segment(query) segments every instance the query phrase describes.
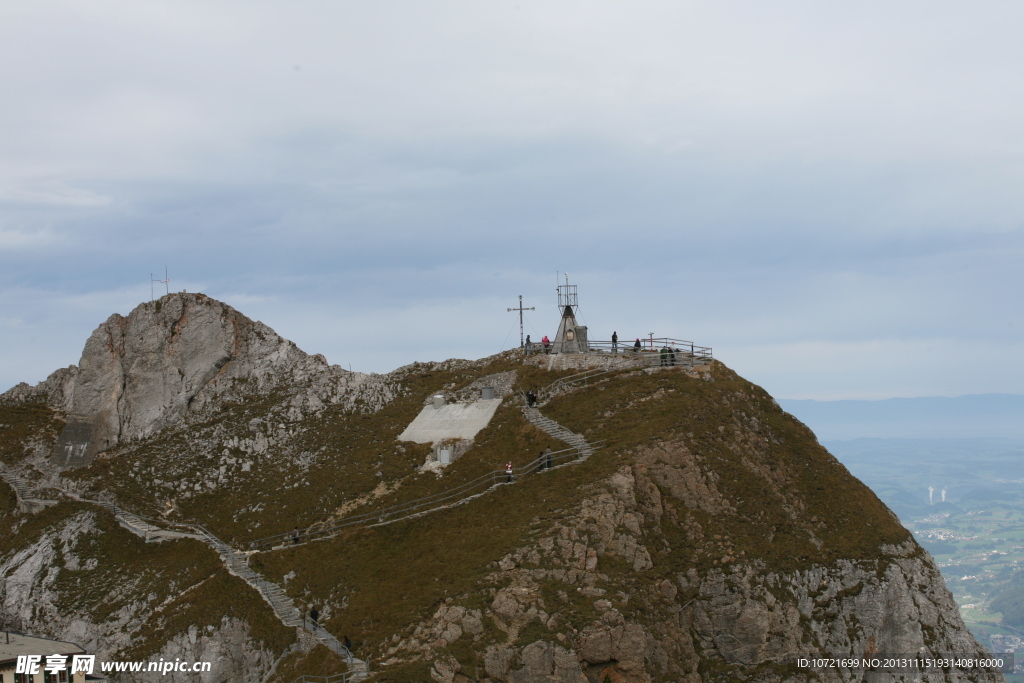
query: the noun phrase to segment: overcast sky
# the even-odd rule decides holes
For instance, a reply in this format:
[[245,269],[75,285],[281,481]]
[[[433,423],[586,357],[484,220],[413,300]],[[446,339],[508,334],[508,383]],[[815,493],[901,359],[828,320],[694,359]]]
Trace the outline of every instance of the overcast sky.
[[1024,3],[998,2],[544,2],[202,2],[38,1],[0,5],[0,390],[78,361],[86,336],[114,311],[124,314],[150,297],[150,275],[169,267],[172,290],[202,291],[264,322],[305,350],[356,370],[383,372],[415,360],[486,356],[518,343],[517,294],[529,305],[527,334],[554,334],[556,270],[570,272],[591,337],[673,336],[713,347],[716,357],[779,397],[830,399],[1024,392],[1024,285]]

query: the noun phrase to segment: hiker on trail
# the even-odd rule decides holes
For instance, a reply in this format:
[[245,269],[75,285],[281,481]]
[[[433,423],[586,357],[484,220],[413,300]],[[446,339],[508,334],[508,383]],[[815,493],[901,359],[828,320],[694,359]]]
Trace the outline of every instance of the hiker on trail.
[[526,394],[528,405],[531,408],[535,406],[537,401],[537,398],[535,394],[532,390],[528,390]]
[[529,356],[531,352],[532,344],[530,337],[531,336],[527,334],[525,342],[525,356]]
[[550,354],[550,340],[546,334],[542,339],[542,346],[543,344],[545,354]]
[[350,652],[352,651],[353,647],[352,642],[346,634],[343,639],[343,643],[346,649]]
[[538,466],[537,468],[539,472],[545,469],[545,455],[544,451],[541,451],[538,457]]
[[552,467],[552,452],[550,446],[545,451],[544,456],[545,454],[546,469],[550,470]]
[[613,330],[612,341],[612,353],[615,354],[617,353],[617,345],[618,339],[617,332]]
[[310,611],[310,617],[313,627],[314,632],[318,627],[318,622],[319,612],[314,606]]
[[295,528],[292,535],[293,544],[298,544],[300,541],[300,533],[297,526]]
[[668,366],[668,356],[669,352],[668,348],[663,346],[660,350],[660,362],[661,366]]
[[513,466],[511,462],[507,462],[505,466],[505,471],[507,479],[506,478],[506,483],[512,483],[513,479]]
[[640,342],[639,338],[636,338],[635,344],[633,346],[634,353],[639,354],[641,350],[642,346],[641,342]]

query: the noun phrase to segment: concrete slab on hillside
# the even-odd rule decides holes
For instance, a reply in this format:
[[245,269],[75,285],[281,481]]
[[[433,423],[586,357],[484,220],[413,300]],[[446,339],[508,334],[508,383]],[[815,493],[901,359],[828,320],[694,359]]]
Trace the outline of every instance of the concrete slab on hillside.
[[398,438],[403,441],[412,441],[418,443],[433,443],[453,439],[471,439],[489,423],[503,399],[482,399],[471,403],[450,404],[437,408],[427,405]]

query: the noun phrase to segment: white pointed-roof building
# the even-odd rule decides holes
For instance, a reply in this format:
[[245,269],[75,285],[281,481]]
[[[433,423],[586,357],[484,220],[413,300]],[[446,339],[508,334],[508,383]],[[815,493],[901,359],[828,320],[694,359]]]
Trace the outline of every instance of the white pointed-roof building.
[[579,325],[576,319],[578,304],[576,285],[570,285],[566,274],[566,284],[557,286],[558,298],[558,306],[562,315],[556,335],[552,343],[552,353],[585,353],[589,350],[586,326]]

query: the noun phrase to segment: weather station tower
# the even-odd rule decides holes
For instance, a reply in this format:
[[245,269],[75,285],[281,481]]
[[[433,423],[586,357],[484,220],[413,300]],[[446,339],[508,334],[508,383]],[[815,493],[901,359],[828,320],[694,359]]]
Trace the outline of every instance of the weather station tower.
[[587,338],[587,327],[578,325],[576,318],[578,306],[577,286],[569,284],[569,276],[564,272],[565,284],[557,284],[558,309],[561,315],[561,319],[552,347],[553,353],[586,353],[589,349]]

